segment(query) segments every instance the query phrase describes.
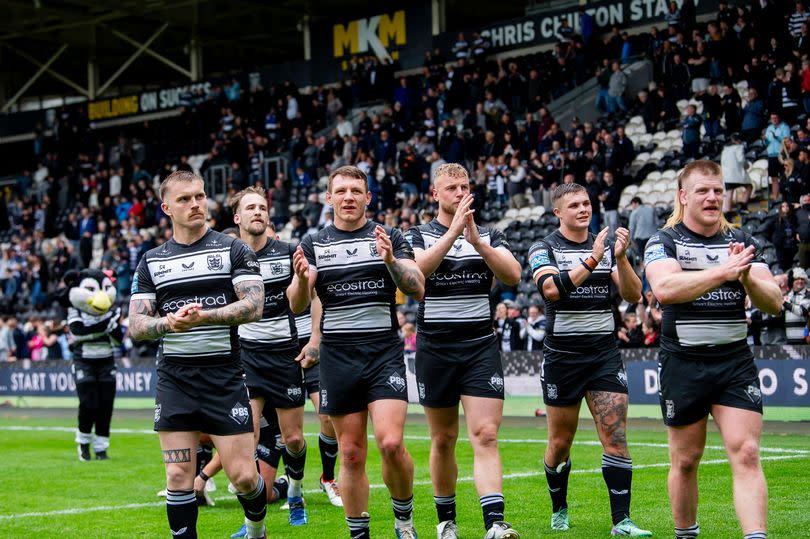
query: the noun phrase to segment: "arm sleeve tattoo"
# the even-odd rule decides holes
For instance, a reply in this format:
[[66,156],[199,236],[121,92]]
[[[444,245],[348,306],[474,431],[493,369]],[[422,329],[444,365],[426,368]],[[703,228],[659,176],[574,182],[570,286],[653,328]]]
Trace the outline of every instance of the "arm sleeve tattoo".
[[139,299],[132,299],[130,303],[129,314],[129,332],[133,339],[138,340],[154,340],[162,337],[169,332],[169,327],[166,318],[155,316],[157,309],[155,300]]
[[233,285],[239,300],[223,307],[206,311],[209,324],[238,325],[256,321],[261,318],[264,304],[264,286],[261,280],[246,280]]
[[421,292],[424,285],[424,277],[418,267],[414,264],[408,264],[399,259],[395,259],[393,263],[387,267],[397,287],[408,295],[416,294]]

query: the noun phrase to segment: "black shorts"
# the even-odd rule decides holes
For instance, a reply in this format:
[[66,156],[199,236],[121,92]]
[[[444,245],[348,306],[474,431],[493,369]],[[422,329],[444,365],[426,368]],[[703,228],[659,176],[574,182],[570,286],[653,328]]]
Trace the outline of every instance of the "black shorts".
[[693,424],[706,417],[711,411],[712,404],[754,411],[761,414],[763,410],[758,370],[752,356],[748,354],[735,358],[717,361],[700,361],[680,359],[667,351],[659,350],[659,397],[664,423],[668,426],[683,426]]
[[627,376],[622,362],[620,353],[617,348],[596,352],[592,354],[566,353],[550,350],[545,346],[543,362],[541,368],[541,380],[544,403],[548,406],[570,406],[578,404],[588,391],[600,391],[627,394]]
[[320,365],[317,364],[304,370],[304,382],[307,395],[315,394],[320,391]]
[[341,415],[367,410],[369,403],[377,400],[390,399],[408,401],[408,396],[402,343],[397,337],[366,343],[348,344],[320,343],[320,373],[321,377],[320,402],[320,414]]
[[779,162],[778,157],[768,157],[768,173],[769,177],[774,177],[778,178],[783,171],[784,173],[784,165]]
[[252,416],[247,388],[244,381],[246,376],[240,364],[234,364],[212,367],[198,367],[182,366],[161,361],[157,365],[157,379],[154,420],[154,430],[159,431],[198,431],[221,436],[253,432]]
[[498,340],[493,333],[492,337],[466,342],[445,342],[417,336],[416,363],[416,376],[420,404],[429,407],[449,407],[457,405],[462,395],[500,399],[504,399],[504,387],[503,370]]
[[90,382],[99,383],[115,383],[117,370],[116,366],[113,359],[91,360],[85,360],[73,359],[71,366],[71,372],[77,385]]
[[294,360],[298,354],[295,348],[276,350],[269,352],[260,352],[242,347],[241,352],[241,357],[246,373],[246,384],[250,392],[251,397],[260,397],[265,399],[265,403],[275,408],[295,408],[303,406],[305,401],[302,370],[299,363]]

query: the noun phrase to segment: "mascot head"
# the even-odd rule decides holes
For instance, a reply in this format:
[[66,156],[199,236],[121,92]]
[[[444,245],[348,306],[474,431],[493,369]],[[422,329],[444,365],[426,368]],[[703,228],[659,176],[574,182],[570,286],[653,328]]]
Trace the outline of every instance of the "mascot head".
[[110,272],[106,272],[96,269],[85,269],[79,272],[75,271],[68,272],[64,278],[67,289],[67,295],[70,305],[82,312],[92,315],[99,316],[109,311],[115,302],[117,293],[114,284],[114,275]]

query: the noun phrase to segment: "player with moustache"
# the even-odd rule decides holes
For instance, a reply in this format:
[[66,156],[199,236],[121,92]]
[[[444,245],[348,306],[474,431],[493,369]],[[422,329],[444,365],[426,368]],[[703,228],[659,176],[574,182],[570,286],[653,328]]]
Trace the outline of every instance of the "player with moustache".
[[253,427],[248,393],[240,360],[237,326],[256,321],[261,317],[264,295],[258,261],[252,250],[243,242],[211,230],[207,224],[208,206],[202,178],[190,172],[178,171],[169,175],[160,185],[161,208],[172,221],[173,235],[168,242],[147,252],[141,259],[133,281],[129,312],[129,331],[134,340],[159,339],[155,414],[154,423],[159,435],[167,479],[167,516],[173,537],[196,538],[197,505],[193,488],[196,468],[194,462],[201,431],[209,434],[219,453],[224,470],[238,492],[237,496],[244,510],[248,538],[265,537],[266,486],[257,471],[254,458]]
[[594,419],[598,436],[603,447],[602,472],[609,496],[612,521],[611,536],[650,537],[652,533],[638,527],[630,517],[632,462],[627,446],[626,429],[628,402],[627,377],[616,342],[612,300],[614,286],[626,301],[637,304],[641,298],[641,283],[626,255],[630,240],[628,229],[617,228],[615,246],[605,246],[609,230],[606,226],[596,235],[588,232],[593,210],[586,188],[577,184],[562,184],[552,192],[553,213],[559,218],[559,229],[531,247],[528,256],[535,283],[545,300],[547,321],[541,379],[548,422],[548,443],[544,457],[545,472],[552,505],[551,530],[568,530],[570,526],[567,497],[568,480],[571,469],[570,451],[579,421],[579,412],[583,397]]
[[416,262],[426,277],[425,298],[420,302],[417,319],[416,375],[420,401],[425,410],[431,437],[430,469],[438,518],[437,539],[457,539],[455,494],[458,472],[455,450],[459,429],[459,401],[463,406],[467,429],[474,456],[474,480],[482,510],[487,539],[504,539],[521,537],[504,519],[504,498],[502,486],[502,467],[498,446],[498,432],[502,420],[504,392],[503,369],[498,340],[493,330],[489,293],[495,277],[511,287],[520,281],[521,269],[501,231],[477,226],[473,219],[472,197],[468,172],[460,164],[446,163],[437,168],[432,179],[432,196],[439,206],[436,218],[409,231],[408,239],[414,249]]
[[747,338],[746,295],[756,308],[771,315],[779,315],[783,302],[782,293],[760,252],[756,240],[748,233],[730,226],[722,212],[724,186],[721,167],[711,161],[699,160],[687,164],[679,175],[674,211],[662,229],[650,239],[645,250],[646,275],[655,296],[663,306],[661,340],[659,355],[659,396],[664,422],[667,427],[671,465],[668,478],[669,495],[677,539],[696,538],[700,532],[697,516],[698,502],[698,467],[705,448],[708,418],[710,413],[722,436],[732,471],[734,504],[745,539],[762,539],[766,538],[768,491],[759,456],[763,408],[758,372]]
[[404,426],[407,410],[407,390],[401,340],[397,337],[396,288],[417,300],[424,295],[424,277],[413,259],[413,250],[399,231],[377,225],[366,218],[365,210],[371,199],[366,174],[355,166],[343,166],[330,173],[326,199],[334,209],[334,223],[305,238],[294,254],[295,275],[289,289],[292,312],[304,312],[315,290],[322,303],[320,362],[320,411],[329,415],[336,432],[340,456],[339,481],[346,519],[352,539],[370,538],[368,509],[369,485],[365,469],[368,442],[367,425],[370,417],[382,462],[383,479],[391,495],[395,519],[395,534],[400,539],[416,538],[412,520],[413,500],[413,462],[404,445]]

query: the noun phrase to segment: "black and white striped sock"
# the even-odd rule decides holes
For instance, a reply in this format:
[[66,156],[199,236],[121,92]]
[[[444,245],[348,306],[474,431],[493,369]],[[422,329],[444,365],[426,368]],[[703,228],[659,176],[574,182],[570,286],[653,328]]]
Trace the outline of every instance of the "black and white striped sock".
[[167,489],[166,504],[166,508],[168,520],[172,536],[184,539],[193,539],[197,537],[196,530],[196,524],[198,513],[198,509],[194,492],[193,490],[175,490]]
[[369,530],[370,518],[366,512],[363,516],[357,517],[346,517],[345,519],[348,525],[350,532],[350,537],[353,539],[369,539],[370,537]]
[[413,495],[406,499],[397,499],[392,497],[391,499],[393,510],[395,517],[395,524],[397,528],[407,528],[413,526],[412,516],[413,510]]
[[632,460],[624,457],[603,454],[602,459],[602,472],[605,483],[608,489],[613,523],[615,525],[630,516],[630,508],[632,473]]
[[434,501],[436,508],[439,522],[450,521],[455,521],[456,517],[456,507],[455,494],[447,496],[438,496],[434,495]]
[[676,539],[692,539],[698,537],[700,532],[700,527],[698,523],[696,523],[691,526],[682,528],[678,527],[675,527],[675,533]]
[[494,522],[500,521],[504,521],[504,511],[505,505],[503,493],[490,493],[484,495],[479,498],[481,504],[485,529],[489,530]]

